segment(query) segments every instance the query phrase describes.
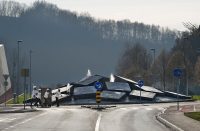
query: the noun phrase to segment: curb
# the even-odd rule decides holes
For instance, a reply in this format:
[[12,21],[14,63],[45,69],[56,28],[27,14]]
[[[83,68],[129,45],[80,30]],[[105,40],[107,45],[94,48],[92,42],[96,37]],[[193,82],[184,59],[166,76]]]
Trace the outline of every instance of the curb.
[[98,106],[100,107],[96,106],[94,106],[84,105],[80,107],[85,108],[87,108],[97,110],[104,110],[104,109],[116,107],[117,106]]
[[173,131],[184,131],[184,130],[171,123],[165,119],[160,116],[160,115],[164,113],[166,109],[163,110],[163,111],[159,113],[155,116],[158,121],[164,125],[169,128]]
[[0,111],[0,114],[7,113],[22,113],[31,112],[35,112],[39,110],[35,109],[32,109],[30,110],[12,110],[8,111],[10,110],[6,111]]
[[[124,104],[128,104],[126,105],[131,104],[141,104],[140,102],[109,102],[111,103],[107,102],[109,103],[104,102],[106,103],[102,102],[101,105],[109,105]],[[92,103],[82,102],[84,103],[70,103],[64,102],[66,103],[62,103],[62,105],[72,106],[75,105],[96,105],[96,102]],[[142,104],[154,104],[165,103],[177,103],[177,101],[164,101],[162,102],[142,102]],[[182,100],[182,101],[181,100],[179,101],[180,103],[183,102],[194,102],[194,100],[185,100],[187,101]]]

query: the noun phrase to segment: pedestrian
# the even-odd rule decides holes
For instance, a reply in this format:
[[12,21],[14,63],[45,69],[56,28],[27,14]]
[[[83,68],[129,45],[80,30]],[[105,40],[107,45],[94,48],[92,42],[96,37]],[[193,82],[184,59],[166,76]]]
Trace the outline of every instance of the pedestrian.
[[61,106],[59,104],[59,99],[61,95],[60,90],[59,88],[55,95],[56,97],[56,103],[57,107]]
[[38,102],[41,107],[42,102],[41,104],[41,89],[38,89],[38,92],[36,96],[36,103],[33,105],[38,107]]
[[37,93],[38,95],[38,91],[36,87],[37,86],[33,86],[33,89],[30,101],[31,105],[30,105],[32,109],[32,103],[38,101],[36,99]]
[[47,107],[51,107],[51,96],[50,89],[47,88],[45,93],[44,94],[45,103],[43,104]]

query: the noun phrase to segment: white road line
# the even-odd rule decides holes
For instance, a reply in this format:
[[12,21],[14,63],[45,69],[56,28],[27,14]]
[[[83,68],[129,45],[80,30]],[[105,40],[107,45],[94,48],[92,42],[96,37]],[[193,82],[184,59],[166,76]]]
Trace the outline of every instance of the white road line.
[[163,111],[161,110],[165,109],[160,107],[156,109]]
[[196,108],[194,104],[193,106],[193,110],[196,111]]
[[12,121],[18,118],[2,118],[4,119],[0,119],[0,122],[6,122],[7,123]]
[[95,131],[99,131],[100,124],[101,118],[102,115],[100,113],[96,122],[95,129]]
[[18,118],[9,118],[9,121],[13,121],[14,120]]
[[138,107],[135,107],[131,108],[131,110],[135,110],[140,109]]
[[122,110],[129,110],[126,108],[119,108]]
[[151,108],[144,108],[149,111],[154,109]]
[[43,113],[41,114],[36,116],[25,120],[25,121],[19,123],[8,127],[8,128],[3,129],[6,130],[10,130],[8,129],[13,128],[19,125],[21,125],[28,122],[29,121],[30,121],[38,117],[40,117],[48,113]]

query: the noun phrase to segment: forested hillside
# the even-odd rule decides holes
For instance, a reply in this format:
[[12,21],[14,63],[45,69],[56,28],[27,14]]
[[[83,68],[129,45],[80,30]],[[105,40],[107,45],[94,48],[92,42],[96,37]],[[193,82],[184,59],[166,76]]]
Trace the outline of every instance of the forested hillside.
[[147,85],[152,85],[163,90],[167,90],[176,91],[177,85],[178,80],[173,76],[173,71],[176,67],[182,69],[183,73],[181,77],[181,81],[180,92],[187,95],[190,94],[199,94],[200,76],[200,37],[200,25],[194,25],[190,23],[185,23],[186,28],[188,28],[188,31],[182,32],[182,35],[176,39],[176,43],[171,50],[164,49],[160,52],[158,56],[156,56],[154,61],[152,57],[144,46],[138,43],[134,45],[129,45],[124,52],[120,60],[118,65],[117,72],[121,75],[125,76],[132,79],[144,79]]
[[30,7],[14,2],[0,1],[0,41],[5,44],[7,51],[9,67],[13,78],[16,76],[17,40],[23,40],[22,44],[20,44],[20,63],[21,67],[28,67],[29,63],[29,50],[32,50],[32,61],[33,83],[38,84],[50,84],[65,83],[69,81],[74,81],[81,78],[89,67],[94,73],[97,73],[107,75],[115,71],[115,69],[122,51],[127,43],[131,44],[138,43],[142,44],[149,52],[151,48],[155,48],[158,52],[163,48],[170,49],[174,45],[176,36],[179,35],[179,32],[153,25],[146,25],[143,23],[135,22],[131,22],[128,20],[119,21],[109,20],[99,20],[92,17],[87,14],[80,14],[66,10],[61,10],[55,5],[44,2],[36,2]]

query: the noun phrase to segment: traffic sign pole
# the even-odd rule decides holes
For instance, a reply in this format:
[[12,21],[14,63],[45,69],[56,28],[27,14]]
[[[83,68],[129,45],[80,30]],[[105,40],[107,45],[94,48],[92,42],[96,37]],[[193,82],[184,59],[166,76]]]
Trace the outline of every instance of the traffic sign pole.
[[178,82],[177,91],[177,109],[179,112],[179,93],[181,81],[181,77],[183,73],[182,71],[183,70],[179,68],[175,68],[173,71],[173,75],[178,78]]
[[177,109],[179,112],[179,95],[180,83],[180,77],[179,80],[177,90],[177,94],[178,92],[177,97]]
[[140,105],[141,103],[141,87],[140,89]]
[[101,97],[101,93],[103,86],[101,82],[96,82],[95,85],[96,91],[97,89],[96,94],[96,102],[98,106],[98,110],[100,107]]
[[99,107],[99,105],[101,101],[101,91],[96,91],[96,102],[98,105],[98,109]]
[[21,76],[24,77],[24,109],[25,111],[25,107],[26,95],[26,77],[30,76],[29,75],[29,69],[28,68],[24,68],[22,69],[21,70]]
[[5,87],[5,92],[4,97],[5,101],[4,99],[5,105],[6,108],[6,96],[7,98],[6,94],[7,96],[6,89],[6,85],[4,85]]
[[4,80],[5,78],[4,85],[5,90],[4,97],[5,106],[6,108],[6,104],[7,94],[7,88],[8,84],[7,79],[8,81],[9,75],[7,74],[3,74]]
[[141,100],[141,87],[144,85],[144,81],[143,80],[139,80],[138,83],[137,83],[140,88],[140,105],[142,103]]

